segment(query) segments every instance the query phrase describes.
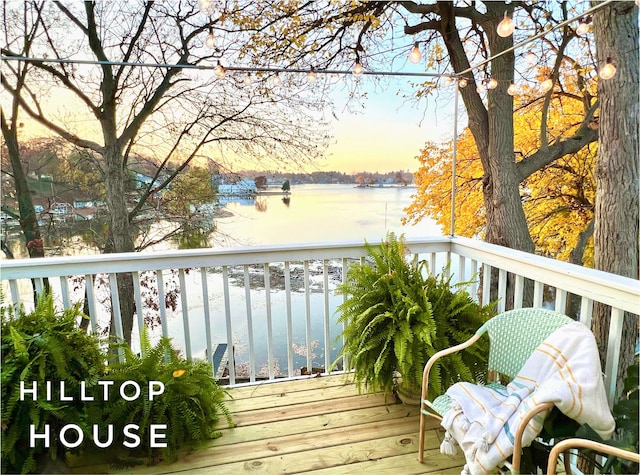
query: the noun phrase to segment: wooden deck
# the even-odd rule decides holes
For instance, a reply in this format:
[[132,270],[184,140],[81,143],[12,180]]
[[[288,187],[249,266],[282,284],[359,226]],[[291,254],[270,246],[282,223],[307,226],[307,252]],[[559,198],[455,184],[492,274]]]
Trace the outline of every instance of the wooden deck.
[[232,388],[229,394],[234,398],[227,403],[237,427],[222,430],[222,436],[205,447],[183,454],[177,463],[140,467],[128,473],[233,474],[277,474],[310,473],[319,475],[338,474],[427,474],[460,473],[464,462],[463,456],[453,459],[439,453],[439,445],[443,434],[435,420],[427,432],[425,464],[417,462],[419,422],[419,408],[387,401],[380,395],[359,395],[356,387],[343,375],[297,381],[265,383],[260,385]]

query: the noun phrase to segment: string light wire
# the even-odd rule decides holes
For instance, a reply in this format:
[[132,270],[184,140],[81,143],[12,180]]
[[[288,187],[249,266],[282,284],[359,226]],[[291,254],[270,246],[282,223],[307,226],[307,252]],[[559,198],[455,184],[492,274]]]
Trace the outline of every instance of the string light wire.
[[[616,0],[605,0],[586,11],[576,16],[559,23],[551,28],[543,31],[466,69],[456,74],[420,72],[385,71],[373,71],[363,70],[361,75],[378,76],[418,77],[455,78],[460,81],[462,76],[476,70],[489,63],[496,58],[520,48],[536,40],[545,36],[553,31],[591,14]],[[160,63],[146,63],[119,61],[88,60],[64,58],[34,58],[22,56],[14,56],[2,54],[1,59],[8,61],[18,61],[38,63],[76,64],[95,65],[105,65],[139,67],[172,69],[176,68],[202,70],[215,70],[219,65],[172,64]],[[353,75],[353,70],[328,69],[324,70],[304,68],[245,67],[241,66],[225,66],[223,71],[228,72],[238,71],[243,72],[303,73],[308,74],[313,70],[317,74],[340,75]]]

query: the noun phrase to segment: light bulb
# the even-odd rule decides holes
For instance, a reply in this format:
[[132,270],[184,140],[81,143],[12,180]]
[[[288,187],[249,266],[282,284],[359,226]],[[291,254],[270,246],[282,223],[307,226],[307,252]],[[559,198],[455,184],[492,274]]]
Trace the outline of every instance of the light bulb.
[[515,28],[513,20],[508,16],[505,11],[505,15],[503,19],[497,27],[497,34],[501,37],[505,38],[513,34]]
[[492,78],[488,80],[487,85],[487,89],[494,89],[498,86],[498,82],[496,79]]
[[198,4],[199,6],[199,10],[203,13],[208,13],[209,10],[211,5],[211,0],[199,0]]
[[526,62],[530,65],[534,64],[537,60],[537,59],[536,55],[532,52],[528,52],[525,57]]
[[272,83],[274,87],[277,87],[281,85],[282,84],[282,80],[279,75],[279,73],[276,73],[272,80]]
[[486,88],[484,84],[482,83],[480,83],[477,87],[476,89],[477,93],[481,94],[485,92],[486,90]]
[[468,85],[468,81],[464,78],[461,78],[458,82],[459,87],[462,88],[466,87]]
[[508,94],[512,96],[514,96],[517,92],[517,86],[513,83],[511,83],[508,88],[507,91]]
[[243,82],[246,86],[251,86],[252,84],[252,80],[251,73],[248,73]]
[[364,73],[364,69],[362,65],[358,62],[357,62],[354,67],[352,71],[353,75],[357,77],[359,77],[363,75]]
[[217,41],[212,31],[211,30],[205,42],[205,46],[210,49],[214,50],[217,46]]
[[581,20],[575,32],[579,35],[584,35],[588,33],[590,29],[589,25],[585,20]]
[[635,0],[635,4],[640,7],[640,0]]
[[453,82],[453,79],[450,77],[446,77],[444,81],[444,85],[446,86],[450,86]]
[[214,73],[216,76],[217,77],[221,79],[225,77],[226,72],[219,62],[218,62],[215,68],[214,69]]
[[408,57],[409,61],[414,64],[416,64],[420,62],[422,58],[422,54],[420,51],[419,47],[418,42],[416,42],[413,47]]
[[542,91],[546,93],[547,92],[552,89],[553,85],[553,82],[551,78],[547,78],[547,79],[543,81],[540,85]]
[[617,71],[617,69],[613,63],[612,63],[610,58],[607,58],[607,62],[606,63],[600,70],[598,74],[600,78],[606,80],[610,79],[614,77]]
[[307,82],[310,84],[314,83],[316,81],[317,77],[317,76],[314,70],[312,68],[307,75]]

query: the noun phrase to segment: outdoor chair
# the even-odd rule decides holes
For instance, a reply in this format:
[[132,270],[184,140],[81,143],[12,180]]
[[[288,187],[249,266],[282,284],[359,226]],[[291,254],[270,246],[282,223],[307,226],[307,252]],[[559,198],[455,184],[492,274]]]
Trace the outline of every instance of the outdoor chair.
[[640,454],[601,443],[586,439],[576,438],[569,438],[558,442],[551,450],[549,457],[546,475],[556,475],[559,453],[567,454],[570,449],[586,449],[603,454],[625,459],[640,464]]
[[[614,422],[607,402],[595,339],[587,327],[560,313],[540,308],[525,308],[508,311],[495,316],[480,327],[472,338],[461,344],[438,352],[429,359],[424,368],[421,401],[419,445],[419,461],[423,463],[426,417],[436,417],[447,430],[441,448],[442,453],[454,456],[459,448],[464,452],[467,463],[462,473],[484,473],[504,464],[513,473],[519,473],[522,447],[527,446],[540,434],[545,417],[555,405],[567,416],[581,424],[587,422],[606,439],[614,430]],[[443,394],[432,401],[428,399],[429,372],[440,357],[463,350],[477,342],[486,333],[489,338],[488,373],[484,383],[456,383]]]

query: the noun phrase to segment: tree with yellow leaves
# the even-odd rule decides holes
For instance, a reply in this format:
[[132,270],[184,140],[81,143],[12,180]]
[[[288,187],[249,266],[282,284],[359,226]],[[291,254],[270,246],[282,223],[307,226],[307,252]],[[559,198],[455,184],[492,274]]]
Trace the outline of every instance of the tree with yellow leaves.
[[[591,264],[593,260],[593,247],[585,247],[593,229],[595,182],[593,173],[597,147],[591,144],[572,154],[566,155],[530,175],[521,183],[520,192],[529,229],[538,253],[563,260]],[[428,142],[417,157],[421,164],[415,178],[418,189],[413,202],[407,209],[406,223],[414,223],[425,217],[434,218],[445,230],[450,227],[452,174],[451,157],[452,142],[442,144]],[[484,237],[486,220],[482,189],[484,172],[472,134],[467,127],[458,138],[457,146],[455,232],[458,236]],[[514,116],[515,144],[516,155],[520,160],[539,147],[542,101],[536,100],[535,91],[524,89],[516,99],[516,112]],[[567,95],[553,97],[548,108],[548,133],[551,137],[564,135],[574,127],[582,106],[579,100]]]

